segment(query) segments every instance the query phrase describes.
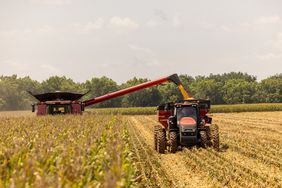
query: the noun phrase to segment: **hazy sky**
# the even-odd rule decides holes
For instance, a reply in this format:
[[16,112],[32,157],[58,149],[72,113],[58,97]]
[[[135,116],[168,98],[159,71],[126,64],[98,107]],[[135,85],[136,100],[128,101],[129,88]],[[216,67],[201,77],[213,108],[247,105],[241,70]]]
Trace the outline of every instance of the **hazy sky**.
[[0,0],[0,74],[6,75],[17,74],[22,77],[28,75],[40,81],[45,79],[52,75],[65,75],[77,81],[84,81],[93,77],[107,76],[120,83],[135,76],[139,77],[156,78],[160,76],[175,73],[193,75],[204,75],[234,71],[240,71],[255,75],[260,79],[276,73],[282,73],[282,0],[276,0],[178,0],[49,0]]

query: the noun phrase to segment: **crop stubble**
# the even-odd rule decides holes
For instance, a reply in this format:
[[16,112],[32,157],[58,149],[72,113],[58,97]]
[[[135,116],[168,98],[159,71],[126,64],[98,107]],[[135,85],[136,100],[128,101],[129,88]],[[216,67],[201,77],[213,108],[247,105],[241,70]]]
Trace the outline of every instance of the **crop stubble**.
[[[140,181],[145,185],[150,185],[151,181],[155,182],[153,177],[157,174],[166,178],[171,184],[162,184],[162,181],[157,181],[157,186],[164,187],[168,187],[172,185],[175,187],[220,187],[224,186],[229,187],[282,187],[282,135],[281,131],[282,125],[282,112],[249,112],[246,113],[217,114],[213,115],[214,123],[218,124],[220,128],[221,151],[217,152],[211,149],[194,148],[185,148],[175,154],[157,154],[153,149],[153,127],[158,123],[155,116],[126,116],[129,131],[133,140],[139,140],[142,144],[143,149],[135,150],[135,153],[140,155],[146,151],[151,157],[141,158],[139,162],[140,169],[143,171],[150,171],[149,175],[140,173],[143,179]],[[150,162],[150,166],[146,165]]]

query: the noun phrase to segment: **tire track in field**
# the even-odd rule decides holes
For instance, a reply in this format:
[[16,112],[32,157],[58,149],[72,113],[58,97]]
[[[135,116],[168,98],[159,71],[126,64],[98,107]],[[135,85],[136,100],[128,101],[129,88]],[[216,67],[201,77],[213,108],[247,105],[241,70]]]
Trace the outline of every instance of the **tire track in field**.
[[133,123],[131,125],[134,130],[138,130],[140,139],[144,140],[147,144],[148,150],[152,151],[153,155],[157,157],[160,162],[161,169],[163,169],[175,182],[175,187],[219,187],[218,182],[213,182],[209,177],[199,176],[195,172],[195,168],[197,165],[194,161],[188,160],[179,152],[175,154],[158,154],[153,148],[154,141],[153,140],[153,127],[156,122],[154,121],[147,121],[151,119],[149,119],[139,116],[128,117],[128,120]]
[[228,174],[229,177],[232,177],[233,182],[234,181],[241,186],[245,187],[248,186],[255,186],[262,187],[271,186],[275,186],[274,180],[265,174],[263,174],[260,172],[256,172],[255,170],[240,162],[238,162],[238,159],[219,153],[211,149],[204,149],[202,150],[197,150],[196,152],[186,151],[191,153],[204,160],[210,164],[214,169],[215,170],[219,169],[222,170],[222,174]]
[[168,174],[161,168],[159,168],[161,163],[160,159],[156,156],[147,144],[140,136],[140,132],[135,131],[137,130],[134,125],[134,121],[129,121],[128,126],[129,133],[131,134],[132,140],[132,144],[135,150],[135,153],[138,157],[138,165],[141,169],[141,177],[146,182],[141,185],[148,187],[170,187],[175,186],[175,183],[170,178],[169,174]]
[[260,133],[259,132],[265,133],[266,135],[270,133],[275,134],[278,136],[281,136],[282,132],[280,130],[281,126],[280,125],[276,125],[268,123],[269,124],[265,124],[258,122],[245,120],[243,121],[239,121],[234,118],[234,119],[229,118],[227,119],[221,118],[223,119],[219,119],[215,121],[218,123],[229,124],[233,124],[239,126],[244,126],[244,130],[248,130],[254,133],[256,132]]

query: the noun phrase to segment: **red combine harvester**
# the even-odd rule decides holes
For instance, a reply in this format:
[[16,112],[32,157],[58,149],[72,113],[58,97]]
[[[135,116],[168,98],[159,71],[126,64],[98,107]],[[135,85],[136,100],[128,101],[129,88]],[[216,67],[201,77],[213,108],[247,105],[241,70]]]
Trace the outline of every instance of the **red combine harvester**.
[[[37,115],[58,114],[82,114],[85,107],[89,106],[124,95],[130,93],[140,90],[158,85],[167,82],[172,82],[176,84],[183,96],[183,100],[177,103],[173,102],[163,104],[158,106],[157,110],[158,112],[158,119],[161,124],[156,126],[154,132],[155,149],[160,153],[165,153],[166,150],[175,153],[179,146],[187,146],[200,145],[203,147],[212,147],[218,150],[219,148],[219,142],[218,125],[212,125],[212,118],[207,116],[210,109],[210,100],[200,100],[189,97],[180,80],[177,74],[173,74],[173,75],[144,83],[124,89],[106,94],[86,101],[78,101],[86,94],[80,94],[65,92],[59,92],[39,94],[35,95],[30,92],[30,94],[40,101],[37,104]],[[33,105],[32,111],[35,112],[35,105]]]
[[[181,83],[177,74],[173,74],[173,75],[144,83],[124,89],[114,92],[106,94],[102,96],[96,97],[92,99],[84,101],[78,101],[86,94],[81,94],[66,92],[42,93],[44,94],[32,94],[30,91],[29,93],[36,98],[39,102],[36,104],[37,108],[37,115],[43,115],[52,114],[50,115],[59,114],[82,114],[85,107],[89,106],[108,100],[130,93],[140,90],[158,85],[167,82],[172,82],[176,84],[179,88],[182,94],[184,99],[188,99],[188,95]],[[35,112],[35,105],[32,105],[32,111]]]

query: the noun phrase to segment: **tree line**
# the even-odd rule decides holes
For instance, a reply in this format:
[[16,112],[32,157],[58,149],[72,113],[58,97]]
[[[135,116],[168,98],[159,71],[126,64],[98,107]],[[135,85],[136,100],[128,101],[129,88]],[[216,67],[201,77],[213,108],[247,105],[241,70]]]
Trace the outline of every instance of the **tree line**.
[[[282,74],[278,74],[259,81],[255,76],[240,72],[232,72],[221,74],[211,74],[208,76],[198,76],[194,77],[187,75],[180,75],[180,78],[185,88],[191,92],[195,98],[210,99],[213,104],[228,104],[251,103],[277,103],[282,102]],[[30,105],[37,101],[26,91],[30,91],[37,94],[46,92],[65,91],[79,93],[85,93],[89,91],[82,99],[89,99],[93,97],[98,96],[149,81],[147,78],[133,78],[122,84],[118,84],[113,80],[104,76],[99,78],[95,77],[82,83],[76,82],[71,79],[64,76],[53,76],[41,82],[31,79],[29,76],[21,78],[16,75],[10,76],[0,76],[0,110],[21,110],[30,109]],[[168,83],[139,91],[94,105],[94,107],[122,107],[145,106],[155,106],[163,102],[176,101],[182,98],[178,88],[172,83]]]

